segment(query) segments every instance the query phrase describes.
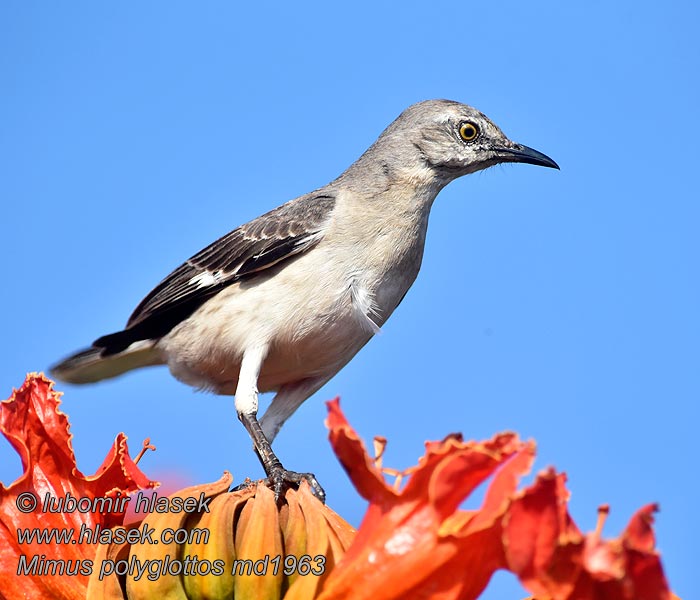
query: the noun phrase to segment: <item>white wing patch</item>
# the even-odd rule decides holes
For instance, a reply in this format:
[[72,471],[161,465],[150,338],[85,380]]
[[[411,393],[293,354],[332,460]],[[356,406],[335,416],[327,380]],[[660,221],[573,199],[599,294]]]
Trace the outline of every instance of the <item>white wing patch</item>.
[[324,236],[326,231],[326,227],[325,226],[315,232],[301,237],[295,242],[295,247],[304,247],[315,244],[317,242]]
[[205,270],[191,278],[188,282],[188,285],[195,286],[202,288],[209,287],[217,284],[224,278],[224,274],[219,270],[213,272]]

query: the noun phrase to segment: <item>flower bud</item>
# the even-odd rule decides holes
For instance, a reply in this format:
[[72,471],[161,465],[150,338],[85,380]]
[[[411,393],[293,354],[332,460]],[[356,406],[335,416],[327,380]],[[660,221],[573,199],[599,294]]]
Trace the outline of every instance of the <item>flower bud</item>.
[[[143,521],[132,526],[131,531],[138,532],[145,538],[131,544],[105,546],[96,557],[96,566],[104,562],[105,568],[96,568],[91,578],[88,593],[88,600],[122,598],[130,600],[164,599],[271,599],[312,598],[317,595],[326,576],[343,554],[354,537],[354,529],[313,496],[305,482],[298,490],[288,489],[279,505],[275,500],[274,493],[264,485],[254,483],[244,489],[228,492],[232,479],[228,472],[216,483],[190,487],[159,501],[173,509],[149,513]],[[194,505],[196,500],[199,508],[195,511],[176,510],[183,506]]]

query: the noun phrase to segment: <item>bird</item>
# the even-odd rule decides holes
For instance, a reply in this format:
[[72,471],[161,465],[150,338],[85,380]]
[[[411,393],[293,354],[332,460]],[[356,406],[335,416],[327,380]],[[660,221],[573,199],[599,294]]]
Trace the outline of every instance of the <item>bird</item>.
[[[231,231],[184,262],[157,285],[136,307],[123,330],[97,338],[91,346],[54,365],[49,372],[60,381],[76,384],[92,383],[144,367],[166,364],[175,378],[198,389],[234,396],[237,416],[248,432],[271,486],[278,498],[285,488],[306,480],[322,501],[326,494],[313,474],[286,470],[272,449],[272,442],[285,421],[306,400],[337,374],[381,328],[412,286],[421,266],[431,206],[439,192],[451,181],[501,163],[523,163],[559,169],[556,162],[543,153],[510,140],[486,115],[471,106],[450,100],[427,100],[408,106],[346,171],[327,185],[288,202]],[[262,419],[258,419],[258,393],[277,392]]]

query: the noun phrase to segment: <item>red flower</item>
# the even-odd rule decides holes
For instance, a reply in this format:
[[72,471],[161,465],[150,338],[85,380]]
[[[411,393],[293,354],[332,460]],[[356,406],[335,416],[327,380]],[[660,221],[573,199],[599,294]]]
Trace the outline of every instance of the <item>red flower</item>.
[[671,598],[658,553],[654,550],[655,542],[652,527],[655,505],[648,505],[639,510],[631,519],[627,528],[618,539],[602,540],[600,535],[607,507],[601,507],[599,525],[593,533],[582,535],[571,520],[566,510],[568,494],[564,486],[565,477],[550,470],[538,476],[537,481],[514,500],[509,510],[504,529],[504,543],[510,569],[519,576],[526,588],[541,598],[554,598],[563,600],[593,598],[641,600],[655,600]]
[[[80,528],[94,530],[97,525],[106,528],[121,524],[126,503],[117,501],[134,491],[155,486],[155,482],[150,482],[129,457],[125,434],[119,434],[105,460],[94,476],[85,477],[77,468],[70,439],[68,420],[58,408],[60,395],[52,389],[53,384],[42,375],[29,374],[20,389],[14,391],[11,397],[0,404],[0,430],[20,456],[24,473],[7,488],[0,483],[0,598],[73,599],[84,598],[97,546],[80,539]],[[73,538],[62,543],[54,538],[51,543],[40,543],[37,539],[20,541],[20,535],[33,531],[42,534],[54,531]],[[93,499],[111,499],[94,503]]]
[[[20,455],[25,473],[8,488],[0,485],[0,600],[23,598],[97,599],[170,597],[217,598],[245,597],[346,599],[411,599],[464,600],[477,598],[497,568],[510,569],[539,600],[670,600],[652,530],[654,504],[640,509],[618,540],[601,540],[605,508],[595,532],[583,535],[568,515],[565,476],[550,469],[523,491],[517,492],[518,478],[529,470],[534,459],[534,443],[520,441],[515,434],[501,434],[486,442],[463,442],[458,435],[426,444],[426,453],[411,470],[404,489],[387,484],[378,460],[370,458],[335,402],[329,404],[330,437],[336,453],[362,496],[369,500],[369,508],[357,534],[335,514],[312,497],[306,488],[288,491],[281,506],[267,488],[260,485],[229,493],[230,475],[215,483],[186,489],[170,496],[183,502],[197,496],[209,507],[196,513],[149,513],[143,521],[130,526],[163,532],[182,531],[189,534],[175,545],[131,545],[115,537],[113,543],[70,543],[70,538],[48,544],[21,539],[25,532],[61,532],[65,536],[102,527],[108,535],[122,528],[125,504],[106,505],[136,490],[153,487],[129,457],[124,436],[120,434],[100,470],[92,477],[84,477],[76,468],[66,416],[58,410],[58,395],[43,376],[31,375],[9,400],[0,404],[0,429]],[[226,568],[239,562],[254,565],[282,560],[282,555],[319,570],[313,578],[303,573],[265,576]],[[480,484],[491,478],[480,509],[460,511],[459,506]],[[104,562],[140,565],[138,573],[97,573]],[[177,563],[207,567],[188,574],[162,570]],[[190,538],[189,533],[212,532],[212,539]]]
[[[463,442],[456,436],[426,445],[426,453],[412,472],[404,490],[398,491],[387,484],[381,471],[367,454],[362,443],[347,422],[336,401],[328,404],[330,436],[334,449],[360,494],[369,501],[370,505],[353,543],[324,586],[320,598],[324,600],[365,598],[369,595],[376,600],[399,598],[437,598],[441,600],[477,598],[495,571],[507,565],[502,543],[502,521],[520,476],[528,471],[534,457],[534,444],[519,441],[515,434],[501,434],[486,442]],[[473,511],[456,510],[460,503],[480,484],[494,474],[481,509]]]
[[[319,599],[349,600],[371,597],[376,600],[400,598],[458,600],[477,598],[496,569],[507,568],[516,574],[526,588],[543,600],[666,600],[671,598],[654,545],[652,522],[653,504],[639,510],[619,540],[601,541],[599,528],[592,534],[582,535],[568,514],[565,476],[550,469],[522,492],[516,492],[517,479],[528,471],[534,458],[534,444],[520,442],[514,434],[501,434],[486,442],[463,442],[456,436],[426,445],[426,454],[410,472],[410,478],[402,491],[390,487],[335,402],[329,404],[330,439],[336,453],[360,494],[371,503],[351,547],[326,581]],[[493,476],[480,510],[457,510],[460,503],[489,476]]]

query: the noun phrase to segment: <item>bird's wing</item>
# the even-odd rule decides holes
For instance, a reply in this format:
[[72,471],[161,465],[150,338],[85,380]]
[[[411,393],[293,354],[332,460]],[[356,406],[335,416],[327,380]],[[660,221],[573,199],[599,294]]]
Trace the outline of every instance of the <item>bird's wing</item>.
[[200,251],[171,273],[142,300],[130,317],[125,330],[99,339],[93,344],[107,349],[107,354],[119,352],[138,339],[154,339],[163,336],[178,323],[191,315],[198,307],[225,287],[243,278],[249,278],[317,244],[323,236],[324,225],[329,219],[335,204],[335,196],[310,194],[287,203],[239,227]]

